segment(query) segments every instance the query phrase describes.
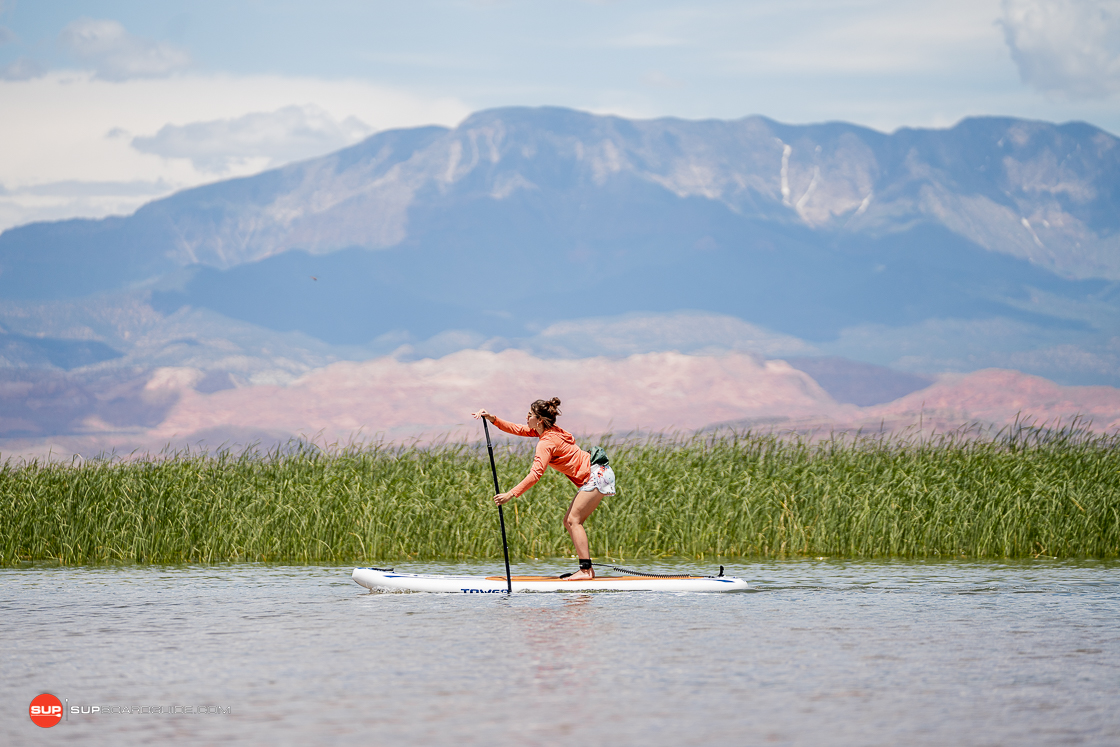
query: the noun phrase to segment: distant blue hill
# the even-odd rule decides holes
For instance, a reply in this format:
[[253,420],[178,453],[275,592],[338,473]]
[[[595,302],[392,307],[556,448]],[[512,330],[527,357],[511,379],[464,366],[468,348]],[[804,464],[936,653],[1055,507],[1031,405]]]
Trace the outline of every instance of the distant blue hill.
[[[1065,280],[1019,259],[986,252],[939,227],[921,226],[880,239],[816,246],[792,229],[777,236],[771,227],[727,217],[705,223],[708,233],[690,236],[671,227],[675,217],[684,225],[688,210],[668,211],[663,232],[646,235],[645,246],[664,250],[661,259],[555,262],[555,246],[507,244],[485,230],[466,233],[461,240],[412,244],[381,251],[350,249],[319,256],[296,250],[226,270],[200,268],[181,290],[153,292],[152,306],[167,314],[185,305],[204,307],[278,331],[301,331],[334,344],[359,344],[394,330],[406,330],[420,340],[448,329],[471,329],[488,336],[522,337],[530,330],[578,315],[614,315],[636,310],[656,312],[695,309],[733,315],[809,341],[832,340],[842,328],[858,323],[909,324],[930,317],[1005,317],[1056,329],[1089,330],[1091,322],[1024,309],[1030,287],[1072,300],[1108,290],[1106,280]],[[693,251],[672,252],[670,247],[693,244],[706,238],[712,241],[701,258]],[[451,225],[458,216],[453,213],[440,216]],[[780,254],[767,246],[780,243]]]

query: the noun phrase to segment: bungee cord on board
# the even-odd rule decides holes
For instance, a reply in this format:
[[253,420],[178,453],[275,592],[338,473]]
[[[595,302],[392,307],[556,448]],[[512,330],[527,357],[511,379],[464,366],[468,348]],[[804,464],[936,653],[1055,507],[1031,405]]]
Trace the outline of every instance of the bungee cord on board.
[[[594,563],[593,565],[600,568],[608,568],[625,575],[650,577],[655,578],[693,578],[692,574],[670,574],[653,572],[637,571],[616,566]],[[724,574],[724,568],[721,564],[719,573],[717,577],[722,577]]]

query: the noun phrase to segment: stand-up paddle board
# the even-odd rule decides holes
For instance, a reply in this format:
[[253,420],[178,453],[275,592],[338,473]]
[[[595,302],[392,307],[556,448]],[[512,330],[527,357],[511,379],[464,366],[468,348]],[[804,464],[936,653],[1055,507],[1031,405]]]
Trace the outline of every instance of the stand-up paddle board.
[[[603,576],[588,580],[573,581],[556,576],[512,576],[512,592],[662,591],[677,592],[720,592],[743,591],[748,588],[747,582],[738,578],[726,576],[697,576],[636,575],[632,576]],[[355,568],[351,577],[358,584],[373,591],[467,593],[503,593],[507,591],[507,580],[505,576],[486,577],[416,574],[397,572],[390,569],[368,568]]]

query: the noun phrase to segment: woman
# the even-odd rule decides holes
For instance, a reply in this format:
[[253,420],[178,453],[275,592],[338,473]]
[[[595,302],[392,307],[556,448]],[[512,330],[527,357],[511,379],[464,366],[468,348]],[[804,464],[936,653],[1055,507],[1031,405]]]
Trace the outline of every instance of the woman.
[[594,456],[578,447],[571,434],[555,425],[556,418],[560,415],[560,400],[554,397],[550,401],[536,400],[530,407],[524,427],[494,416],[484,409],[471,414],[475,419],[485,418],[501,430],[513,435],[539,438],[530,472],[519,484],[509,491],[494,496],[495,504],[502,505],[524,493],[540,479],[547,467],[551,466],[566,476],[579,488],[564,517],[564,525],[572,540],[580,564],[577,572],[563,576],[573,581],[595,578],[586,534],[583,524],[605,496],[615,494],[614,474],[602,449],[596,447]]

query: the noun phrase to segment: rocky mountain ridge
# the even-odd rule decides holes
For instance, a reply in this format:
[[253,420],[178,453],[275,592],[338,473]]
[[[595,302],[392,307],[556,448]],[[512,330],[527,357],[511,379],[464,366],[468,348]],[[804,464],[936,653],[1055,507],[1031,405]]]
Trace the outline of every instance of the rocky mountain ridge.
[[437,204],[484,197],[496,202],[527,194],[548,198],[579,195],[586,201],[616,190],[647,188],[714,203],[738,216],[824,232],[877,237],[919,222],[940,225],[985,249],[1019,257],[1066,277],[1120,279],[1120,149],[1116,137],[1083,123],[1060,125],[1004,118],[970,118],[946,130],[901,129],[890,135],[848,124],[785,125],[757,116],[733,121],[629,120],[560,109],[509,109],[479,112],[454,129],[430,127],[384,132],[336,153],[255,175],[188,190],[145,206],[129,217],[24,225],[0,235],[6,297],[22,282],[25,294],[47,292],[30,280],[37,268],[24,253],[30,246],[65,260],[80,252],[128,261],[119,283],[97,276],[101,291],[191,265],[225,269],[294,249],[320,254],[347,248],[385,249],[416,235],[414,210],[421,203]]

